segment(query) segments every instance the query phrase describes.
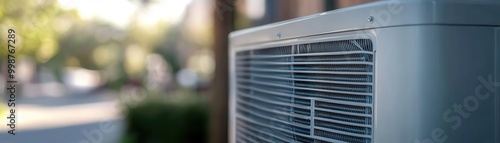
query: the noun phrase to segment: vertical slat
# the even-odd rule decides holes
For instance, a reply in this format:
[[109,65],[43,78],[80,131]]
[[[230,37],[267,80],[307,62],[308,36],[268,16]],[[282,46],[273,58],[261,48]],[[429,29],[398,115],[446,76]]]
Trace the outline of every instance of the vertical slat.
[[[315,112],[314,108],[311,108],[310,113],[311,111],[311,123],[312,129],[310,134],[312,135],[310,136],[314,136],[315,119]],[[315,100],[310,100],[311,107],[315,107]]]
[[[292,49],[290,50],[292,51],[291,54],[292,55],[291,58],[291,62],[295,61],[294,60],[294,56],[293,56],[295,53],[295,45],[291,46]],[[290,66],[290,70],[292,70],[293,72],[294,68],[292,64],[288,65]],[[295,98],[293,97],[291,97],[291,102],[294,103],[295,103]],[[295,118],[293,117],[291,117],[290,120],[290,122],[294,122]],[[289,108],[292,110],[289,112],[293,113],[295,112],[294,109],[296,108]],[[294,96],[295,94],[295,88],[292,88],[292,92]],[[292,81],[292,86],[295,86],[295,81]],[[294,78],[294,73],[291,73],[292,78]],[[294,139],[297,140],[297,138],[294,134]]]

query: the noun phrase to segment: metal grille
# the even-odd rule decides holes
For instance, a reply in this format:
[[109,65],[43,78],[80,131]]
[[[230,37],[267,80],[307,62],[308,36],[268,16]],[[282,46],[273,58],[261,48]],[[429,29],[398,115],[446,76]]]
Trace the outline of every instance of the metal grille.
[[372,142],[373,98],[373,43],[368,39],[345,40],[302,44],[243,51],[237,52],[236,57],[236,142],[338,142],[367,143]]

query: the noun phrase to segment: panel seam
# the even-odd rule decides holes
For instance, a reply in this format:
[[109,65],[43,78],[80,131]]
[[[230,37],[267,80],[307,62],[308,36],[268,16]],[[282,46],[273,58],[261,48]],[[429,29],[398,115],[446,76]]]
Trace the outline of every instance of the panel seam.
[[[500,81],[500,74],[499,76],[500,68],[500,44],[500,27],[496,27],[498,28],[495,28],[495,45],[494,50],[495,56],[495,60],[494,64],[495,68],[495,74],[493,75],[496,83]],[[500,142],[500,98],[500,93],[499,89],[500,87],[496,87],[495,98],[494,97],[495,101],[495,125],[495,142]]]

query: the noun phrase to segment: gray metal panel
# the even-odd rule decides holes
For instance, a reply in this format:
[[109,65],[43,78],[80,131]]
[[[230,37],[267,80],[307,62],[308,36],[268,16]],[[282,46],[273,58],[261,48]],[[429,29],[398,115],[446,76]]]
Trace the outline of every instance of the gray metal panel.
[[[438,0],[414,1],[401,1],[394,0],[390,1],[382,1],[365,4],[336,10],[295,19],[238,31],[230,33],[232,48],[236,45],[241,45],[274,41],[293,38],[322,34],[375,28],[411,25],[430,24],[473,25],[500,25],[500,18],[497,17],[500,12],[500,1],[465,1],[461,0],[445,1]],[[371,15],[375,18],[373,23],[367,22],[367,17]]]
[[[413,26],[386,28],[373,30],[377,35],[376,71],[375,134],[374,141],[383,143],[413,142],[417,140],[424,142],[425,139],[432,139],[433,132],[437,132],[441,129],[447,137],[446,142],[495,142],[494,138],[500,134],[494,125],[498,122],[495,118],[495,97],[491,96],[484,100],[478,100],[478,108],[471,111],[465,110],[467,117],[462,117],[454,111],[454,105],[464,105],[464,101],[472,101],[475,96],[477,86],[483,86],[479,93],[483,94],[491,92],[485,88],[483,83],[478,78],[488,79],[488,76],[497,74],[495,70],[495,46],[495,31],[493,27],[453,26],[444,26],[428,25],[426,26]],[[462,120],[460,124],[452,119]],[[473,105],[473,101],[466,103]],[[452,112],[447,113],[448,109]],[[455,129],[452,127],[457,124]]]

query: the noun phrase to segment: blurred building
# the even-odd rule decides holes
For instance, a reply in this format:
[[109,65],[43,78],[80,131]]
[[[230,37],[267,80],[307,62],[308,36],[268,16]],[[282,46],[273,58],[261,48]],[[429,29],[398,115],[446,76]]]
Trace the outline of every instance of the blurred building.
[[317,0],[313,1],[297,0],[238,0],[235,2],[237,7],[236,20],[236,29],[240,29],[262,25],[276,22],[300,17],[323,12],[346,7],[357,5],[370,2],[377,1],[375,0]]

